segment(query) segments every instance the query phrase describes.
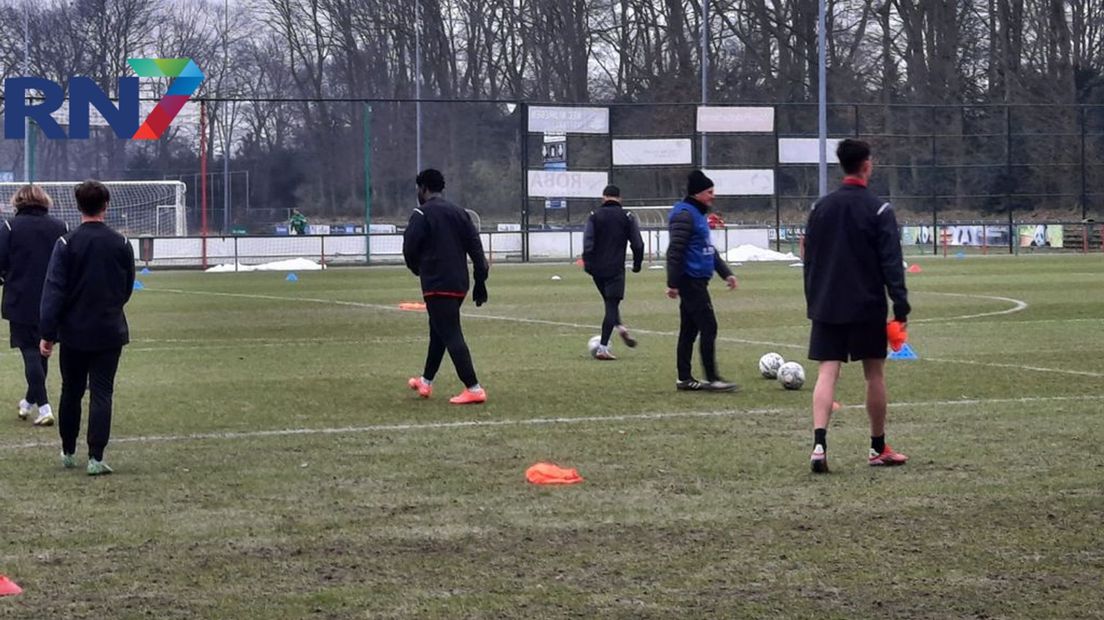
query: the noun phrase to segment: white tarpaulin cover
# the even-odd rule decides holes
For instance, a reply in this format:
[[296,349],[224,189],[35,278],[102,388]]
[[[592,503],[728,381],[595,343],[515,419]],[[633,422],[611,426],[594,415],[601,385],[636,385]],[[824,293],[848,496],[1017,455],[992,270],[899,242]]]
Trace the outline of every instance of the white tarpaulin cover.
[[725,260],[730,263],[739,262],[755,262],[784,261],[791,262],[799,260],[798,257],[791,253],[782,253],[752,245],[741,245],[729,250],[725,255]]
[[207,273],[243,272],[248,271],[319,271],[324,269],[324,266],[308,259],[299,258],[254,265],[246,265],[222,264],[205,269]]

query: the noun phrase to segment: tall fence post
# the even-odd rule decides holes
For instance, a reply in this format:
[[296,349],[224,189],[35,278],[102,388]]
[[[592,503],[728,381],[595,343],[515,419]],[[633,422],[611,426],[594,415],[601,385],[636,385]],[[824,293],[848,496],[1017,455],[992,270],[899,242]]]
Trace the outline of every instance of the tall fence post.
[[937,190],[938,169],[937,168],[937,150],[935,137],[936,119],[936,109],[933,105],[931,109],[931,119],[930,135],[931,161],[929,168],[931,177],[930,181],[931,191],[931,201],[933,217],[933,237],[936,231],[938,207]]
[[[775,216],[775,250],[781,253],[781,202],[779,188],[780,184],[778,180],[780,168],[780,140],[777,119],[774,124],[773,138],[774,146],[774,186],[773,190],[774,196]],[[778,107],[775,105],[775,114],[776,120]]]
[[363,113],[364,133],[364,156],[363,167],[365,186],[365,210],[364,214],[365,222],[365,263],[370,265],[371,261],[371,142],[371,122],[372,108],[370,104],[365,104]]
[[529,168],[528,103],[522,102],[518,105],[519,115],[519,131],[520,135],[522,188],[521,207],[522,249],[522,262],[529,262],[530,256],[530,246],[529,231],[530,227],[528,174]]
[[207,187],[208,183],[207,174],[207,140],[206,101],[200,101],[200,154],[200,184],[201,202],[200,206],[201,216],[201,226],[202,268],[207,269],[207,221],[208,199]]
[[1011,105],[1006,103],[1005,109],[1006,123],[1006,182],[1005,187],[1006,191],[1005,195],[1009,232],[1009,253],[1014,255],[1015,249],[1013,238],[1014,229],[1013,226],[1013,206],[1009,189],[1012,181],[1012,159],[1011,155],[1012,145],[1012,132]]
[[1080,197],[1082,221],[1087,220],[1087,184],[1086,161],[1086,109],[1083,104],[1079,109],[1080,123],[1080,182],[1081,193]]

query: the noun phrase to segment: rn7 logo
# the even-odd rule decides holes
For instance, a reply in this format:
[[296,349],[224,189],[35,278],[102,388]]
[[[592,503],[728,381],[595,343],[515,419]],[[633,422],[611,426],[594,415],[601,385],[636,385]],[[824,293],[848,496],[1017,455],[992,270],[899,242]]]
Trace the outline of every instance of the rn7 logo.
[[[89,107],[95,107],[120,139],[155,140],[159,138],[206,77],[190,58],[163,59],[159,58],[132,58],[127,61],[138,77],[118,77],[118,106],[88,77],[75,76],[69,80],[69,135],[67,136],[51,114],[61,107],[65,99],[64,89],[60,84],[41,77],[23,77],[9,78],[4,81],[5,116],[4,123],[5,137],[9,139],[24,139],[24,118],[30,118],[38,124],[48,139],[87,139],[89,135]],[[139,77],[157,77],[174,78],[166,94],[146,119],[139,124]],[[31,105],[27,99],[29,91],[39,91],[42,100]]]

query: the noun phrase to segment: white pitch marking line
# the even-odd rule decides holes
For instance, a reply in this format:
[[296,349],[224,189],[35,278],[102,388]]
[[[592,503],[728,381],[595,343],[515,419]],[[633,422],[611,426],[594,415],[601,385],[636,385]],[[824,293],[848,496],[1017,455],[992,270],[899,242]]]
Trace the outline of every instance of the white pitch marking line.
[[986,362],[981,362],[969,360],[958,360],[939,358],[921,358],[930,361],[942,363],[947,363],[982,366],[989,367],[1027,370],[1038,372],[1054,373],[1093,377],[1098,378],[1104,378],[1104,373],[1085,371],[1049,368],[1023,365]]
[[[604,416],[537,418],[514,420],[476,420],[445,422],[371,425],[356,427],[305,428],[252,431],[201,433],[178,435],[159,435],[113,438],[111,443],[158,443],[299,436],[446,430],[457,429],[595,423],[656,421],[729,417],[741,415],[767,415],[804,411],[808,407],[762,408],[758,409],[644,413]],[[1104,401],[1104,395],[1076,396],[1030,397],[986,399],[967,399],[890,403],[890,408],[936,407],[1074,401]],[[0,444],[0,451],[54,447],[57,441],[16,444]],[[843,409],[863,409],[865,405],[848,405]]]
[[[153,289],[147,288],[146,291],[175,293],[175,294],[215,296],[280,301],[295,301],[366,308],[386,311],[403,312],[396,307],[380,304],[318,298],[277,296],[269,295],[203,291],[192,291],[177,289]],[[593,330],[601,327],[585,324],[519,317],[463,312],[464,318],[513,322],[518,323]],[[750,344],[785,348],[804,349],[805,346],[735,338],[721,336],[718,340],[741,344]],[[632,329],[638,333],[662,336],[677,336],[677,332],[670,332],[640,329]]]
[[925,319],[918,319],[910,322],[920,323],[931,322],[957,321],[988,317],[1006,315],[1020,312],[1028,308],[1029,304],[1025,301],[1007,297],[957,293],[927,292],[921,292],[924,294],[992,300],[1012,303],[1015,307],[1005,310],[949,317],[936,317]]
[[[319,298],[293,297],[253,294],[200,291],[191,291],[176,289],[145,289],[159,292],[215,296],[282,301],[299,301],[401,312],[397,307],[387,305]],[[1090,372],[1017,365],[960,360],[950,360],[930,358],[921,359],[939,363],[958,363],[997,368],[1010,368],[1030,371],[1072,375],[1100,377],[1104,375]],[[491,315],[463,313],[466,318],[502,321],[593,330],[601,328],[583,324],[498,315]],[[732,343],[756,345],[797,350],[804,350],[806,346],[800,345],[717,336],[719,341]],[[1017,312],[1027,307],[1026,303],[1016,299],[954,293],[937,293],[943,295],[974,297],[983,297],[1006,300],[1017,304],[1015,308],[998,312],[1003,313]],[[636,333],[663,336],[677,336],[677,332],[635,329]],[[990,314],[978,314],[973,317],[988,316]]]

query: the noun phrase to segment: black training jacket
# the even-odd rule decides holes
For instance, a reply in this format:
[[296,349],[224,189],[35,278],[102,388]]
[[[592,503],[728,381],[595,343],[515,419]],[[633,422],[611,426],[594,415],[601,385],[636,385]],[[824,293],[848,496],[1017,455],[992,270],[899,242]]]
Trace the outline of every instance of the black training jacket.
[[22,207],[14,217],[0,225],[0,277],[3,283],[2,317],[14,324],[32,325],[37,329],[43,286],[51,254],[57,240],[68,231],[64,222],[49,215],[46,207],[32,206]]
[[123,308],[132,295],[135,278],[134,250],[126,238],[102,222],[86,222],[56,242],[49,264],[41,304],[40,332],[44,340],[60,342],[65,346],[84,351],[98,351],[116,348],[129,343],[129,330]]
[[597,277],[613,277],[625,272],[626,244],[631,247],[633,258],[633,272],[639,272],[642,266],[644,246],[636,216],[632,213],[624,210],[621,204],[615,201],[607,201],[598,209],[591,213],[587,220],[584,235],[584,248],[582,256],[586,272]]
[[898,320],[906,320],[910,310],[907,294],[898,226],[892,206],[856,182],[846,182],[841,188],[819,200],[812,208],[807,222],[804,250],[804,279],[808,319],[831,324],[842,324],[885,320],[888,312],[886,292],[893,301],[893,315]]
[[467,261],[470,256],[474,269],[474,278],[477,283],[487,281],[488,267],[479,235],[468,213],[459,207],[439,197],[434,197],[413,211],[404,234],[403,253],[407,268],[420,278],[423,296],[440,295],[458,297],[466,297],[470,284]]

